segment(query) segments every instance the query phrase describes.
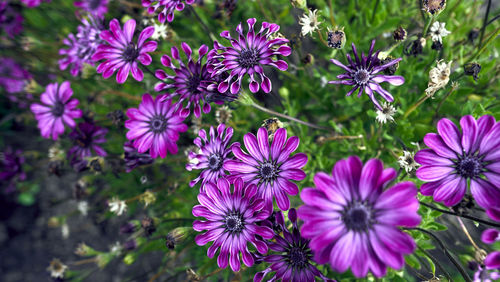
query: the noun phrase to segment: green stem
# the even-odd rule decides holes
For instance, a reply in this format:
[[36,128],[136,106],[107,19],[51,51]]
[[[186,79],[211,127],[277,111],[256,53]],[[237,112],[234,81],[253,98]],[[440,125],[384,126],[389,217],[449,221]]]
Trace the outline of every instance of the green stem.
[[492,41],[495,40],[498,35],[500,35],[500,27],[495,30],[495,31],[488,39],[485,43],[476,54],[471,57],[467,62],[467,63],[470,62],[481,54]]
[[486,26],[487,26],[487,22],[490,10],[491,4],[491,0],[488,0],[487,8],[486,11],[483,22],[483,26],[482,26],[480,34],[480,38],[477,45],[478,49],[479,49],[482,43]]
[[430,26],[431,26],[435,19],[435,17],[433,14],[428,20],[425,27],[424,28],[422,35],[422,37],[426,37],[428,31]]
[[428,257],[432,260],[435,265],[441,270],[448,280],[449,281],[453,281],[450,275],[445,269],[439,262],[436,258],[435,258],[428,252],[424,249],[417,245],[417,248]]
[[431,96],[427,96],[429,95],[423,94],[425,95],[416,102],[418,103],[416,103],[408,109],[405,113],[403,117],[404,119],[408,117],[414,110],[426,100]]
[[333,27],[335,27],[335,21],[333,13],[333,9],[332,0],[328,0],[328,4],[330,13],[330,21]]
[[375,18],[376,11],[378,7],[380,0],[376,0],[376,2],[372,12],[371,21],[372,23],[374,20],[374,16]]
[[480,223],[491,226],[499,228],[500,227],[500,223],[497,223],[484,220],[481,219],[476,217],[464,214],[459,214],[452,212],[448,210],[441,209],[434,206],[421,201],[420,200],[420,204],[427,207],[432,209],[443,213],[473,220]]

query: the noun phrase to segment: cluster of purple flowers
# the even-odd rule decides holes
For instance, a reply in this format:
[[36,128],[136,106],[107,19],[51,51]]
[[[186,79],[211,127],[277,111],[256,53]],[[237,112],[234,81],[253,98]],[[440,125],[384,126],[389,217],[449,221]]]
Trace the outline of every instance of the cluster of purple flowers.
[[9,37],[14,38],[14,36],[20,33],[23,29],[22,24],[24,20],[22,15],[11,5],[9,0],[0,0],[0,27],[6,32]]
[[31,74],[21,66],[14,61],[13,59],[0,57],[0,89],[4,89],[7,95],[8,99],[12,102],[16,103],[20,108],[24,108],[28,105],[29,99],[30,101],[32,97],[31,93],[24,96],[20,96],[24,91],[27,84],[28,84],[28,80],[32,78]]
[[162,11],[158,13],[158,21],[161,23],[165,23],[165,19],[166,20],[171,23],[174,19],[174,10],[180,11],[184,10],[186,4],[191,6],[196,0],[160,0],[156,1],[150,0],[142,0],[143,7],[147,7],[148,14],[154,14],[158,10]]

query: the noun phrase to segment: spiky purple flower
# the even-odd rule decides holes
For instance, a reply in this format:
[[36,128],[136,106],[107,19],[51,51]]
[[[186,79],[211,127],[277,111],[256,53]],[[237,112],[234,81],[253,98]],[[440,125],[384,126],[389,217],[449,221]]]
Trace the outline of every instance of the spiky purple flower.
[[230,172],[229,178],[240,177],[247,183],[256,184],[258,191],[258,195],[264,199],[267,209],[272,212],[273,200],[274,197],[278,206],[281,210],[288,210],[290,206],[290,202],[288,195],[296,195],[299,191],[297,185],[290,180],[300,181],[304,179],[306,175],[302,168],[307,162],[308,159],[305,153],[298,153],[293,156],[289,155],[296,150],[299,144],[299,137],[293,136],[287,139],[287,131],[283,128],[278,129],[275,133],[271,146],[269,146],[269,140],[268,131],[264,128],[260,128],[257,133],[257,137],[251,133],[247,133],[244,137],[244,144],[249,154],[243,152],[240,147],[240,143],[233,144],[232,151],[235,156],[238,160],[232,160],[228,161],[224,164],[224,168]]
[[98,126],[92,122],[82,122],[77,125],[69,135],[69,138],[73,141],[74,145],[68,152],[70,159],[75,159],[82,160],[93,155],[92,150],[99,156],[106,156],[107,154],[105,150],[99,145],[106,142],[105,136],[108,131],[108,129]]
[[74,2],[74,6],[79,8],[89,13],[95,17],[101,19],[103,19],[105,15],[108,11],[107,4],[108,6],[108,0],[79,0],[81,1],[76,1]]
[[165,23],[165,19],[166,20],[171,23],[174,19],[174,10],[181,11],[185,8],[185,4],[192,5],[196,0],[142,0],[142,6],[148,8],[147,10],[149,14],[154,14],[158,10],[162,10],[158,14],[158,21],[161,23]]
[[338,161],[333,168],[331,176],[321,172],[315,175],[314,180],[316,188],[307,188],[302,190],[300,195],[305,204],[298,209],[298,215],[304,222],[301,231],[302,236],[312,240],[309,245],[315,254],[315,262],[322,264],[329,262],[334,271],[343,272],[349,268],[357,278],[366,276],[369,270],[377,277],[385,276],[387,265],[397,270],[404,266],[404,255],[412,253],[417,245],[411,236],[401,231],[397,226],[414,227],[420,223],[421,219],[417,212],[419,207],[416,186],[411,182],[401,182],[388,189],[384,189],[396,176],[396,172],[393,168],[384,169],[382,161],[375,159],[371,159],[364,165],[357,156],[352,156],[345,160]]
[[82,117],[82,111],[76,108],[79,102],[76,98],[70,99],[73,94],[69,81],[66,81],[60,84],[56,83],[52,83],[48,85],[45,92],[41,95],[40,99],[43,104],[33,103],[30,108],[38,122],[38,128],[40,129],[42,137],[57,140],[59,135],[65,131],[64,124],[71,128],[74,128],[76,124],[73,119]]
[[[484,261],[484,263],[487,269],[500,269],[500,251],[493,251],[487,255]],[[488,229],[484,231],[483,232],[481,238],[482,241],[487,244],[493,244],[498,241],[500,241],[500,231],[495,229]]]
[[127,173],[132,171],[135,167],[151,164],[154,162],[154,159],[149,156],[151,155],[143,153],[139,153],[135,147],[133,146],[133,142],[131,141],[126,141],[123,147],[124,149],[124,158],[126,170]]
[[14,38],[14,36],[20,33],[23,29],[22,24],[24,20],[23,16],[11,6],[8,0],[0,0],[0,27],[6,32],[9,37]]
[[97,61],[104,59],[105,61],[97,67],[97,73],[102,73],[104,78],[109,78],[117,69],[116,81],[121,84],[126,81],[130,72],[137,81],[142,81],[144,76],[143,71],[138,67],[138,62],[146,66],[152,63],[152,59],[148,52],[152,52],[156,50],[157,46],[157,41],[152,41],[144,42],[154,33],[154,27],[150,26],[145,28],[140,34],[138,38],[137,44],[133,42],[133,36],[135,31],[136,23],[134,19],[128,20],[124,25],[122,30],[120,24],[116,18],[110,21],[110,29],[101,32],[99,37],[108,43],[99,45],[96,52],[92,57],[92,60]]
[[254,258],[250,253],[247,246],[249,242],[253,244],[259,253],[264,254],[268,252],[268,246],[259,238],[270,239],[275,235],[269,227],[257,225],[256,223],[265,219],[269,216],[269,212],[263,209],[264,205],[264,201],[257,196],[257,189],[255,185],[251,184],[244,184],[241,178],[235,179],[233,183],[234,189],[231,189],[229,181],[224,178],[218,178],[216,185],[208,182],[205,186],[205,190],[198,193],[198,200],[201,204],[194,206],[192,212],[195,217],[203,217],[207,219],[206,221],[195,220],[193,224],[193,229],[197,231],[207,230],[207,232],[196,236],[195,241],[200,247],[213,240],[214,242],[208,249],[207,253],[208,257],[212,258],[220,247],[220,252],[217,260],[219,268],[225,268],[229,264],[232,270],[236,272],[240,270],[240,252],[242,255],[243,263],[250,268],[254,263]]
[[227,48],[216,41],[213,48],[209,53],[208,57],[209,61],[208,71],[214,76],[218,76],[225,72],[229,73],[228,77],[218,85],[219,92],[223,93],[230,89],[232,94],[238,93],[244,76],[248,74],[250,78],[249,88],[254,93],[259,90],[259,84],[254,76],[259,76],[261,81],[260,86],[265,93],[269,93],[272,88],[270,79],[265,75],[263,67],[267,65],[275,67],[282,71],[286,71],[288,66],[285,61],[278,59],[273,60],[274,56],[289,56],[291,53],[291,48],[284,44],[289,43],[287,39],[279,37],[272,39],[279,30],[280,26],[274,23],[263,22],[261,28],[257,34],[255,34],[254,27],[256,20],[254,17],[247,20],[249,30],[245,37],[241,22],[236,29],[239,38],[232,38],[229,31],[223,31],[220,36],[229,40],[232,45]]
[[187,124],[182,123],[184,119],[178,115],[178,109],[179,105],[171,103],[171,99],[161,103],[163,95],[158,96],[154,101],[150,94],[144,94],[141,102],[138,108],[129,108],[126,114],[129,118],[125,123],[125,127],[130,130],[126,133],[127,140],[134,140],[133,145],[139,153],[143,153],[149,150],[152,158],[160,157],[165,158],[168,150],[171,154],[177,154],[178,150],[176,142],[179,138],[179,132],[185,132],[188,128]]
[[59,66],[61,70],[64,70],[70,66],[70,71],[71,75],[76,76],[80,73],[84,66],[84,64],[94,65],[94,61],[92,58],[93,54],[96,52],[97,48],[103,41],[99,36],[103,28],[99,22],[92,18],[87,19],[83,18],[82,21],[82,25],[78,25],[78,33],[76,35],[69,34],[68,38],[64,39],[63,43],[69,47],[68,49],[60,49],[59,54],[67,57],[59,59]]
[[20,149],[14,150],[10,147],[8,147],[4,152],[0,152],[0,179],[2,184],[6,184],[4,192],[8,193],[13,192],[15,188],[16,181],[24,181],[26,178],[26,174],[21,166],[25,163],[25,159]]
[[434,200],[441,202],[448,206],[453,206],[460,202],[466,193],[468,184],[470,181],[470,192],[478,204],[486,210],[490,217],[500,221],[498,205],[500,198],[500,122],[496,122],[493,116],[486,115],[481,117],[477,120],[468,114],[460,119],[461,130],[451,121],[445,118],[441,119],[437,125],[438,134],[429,132],[424,138],[424,143],[430,148],[421,150],[415,154],[415,160],[422,165],[416,172],[417,178],[428,183],[422,185],[420,190],[422,194],[428,196],[433,195]]
[[363,52],[360,57],[353,42],[352,45],[352,49],[355,60],[354,62],[349,54],[346,55],[349,63],[348,67],[335,59],[331,59],[331,62],[345,70],[347,72],[336,77],[341,80],[328,81],[329,84],[340,84],[349,85],[353,87],[347,94],[348,97],[358,89],[358,98],[362,95],[363,91],[367,94],[378,109],[382,110],[381,106],[375,97],[374,92],[376,92],[389,102],[393,102],[394,100],[393,96],[387,91],[381,87],[379,83],[386,82],[397,86],[403,84],[405,80],[402,76],[384,75],[379,73],[382,71],[398,63],[402,58],[395,59],[381,65],[378,57],[379,51],[373,53],[375,42],[375,40],[373,40],[367,57]]
[[26,85],[28,80],[31,76],[28,71],[24,69],[11,58],[2,57],[0,60],[0,87],[4,88],[6,92],[10,94],[19,92],[23,91]]
[[202,171],[199,176],[188,184],[192,187],[197,184],[201,180],[202,182],[201,187],[203,188],[206,183],[216,183],[217,179],[223,176],[226,176],[226,171],[223,166],[230,159],[229,155],[231,151],[231,147],[229,144],[233,135],[233,128],[220,124],[217,128],[217,133],[212,125],[208,137],[205,130],[201,129],[199,132],[199,136],[193,141],[198,148],[198,152],[189,152],[188,158],[189,156],[190,162],[185,166],[188,171],[195,169],[203,170]]
[[[256,273],[254,277],[254,282],[261,282],[268,273],[276,272],[268,281],[282,280],[283,281],[315,281],[315,277],[318,277],[324,281],[334,281],[325,277],[312,263],[313,254],[309,246],[309,241],[301,236],[297,223],[297,217],[296,210],[292,208],[288,213],[288,217],[292,224],[292,232],[290,232],[285,224],[284,217],[281,211],[275,213],[274,220],[271,224],[279,228],[278,232],[275,231],[274,242],[268,241],[269,248],[276,253],[262,257],[264,261],[272,264],[263,271]],[[280,234],[282,230],[283,235]]]
[[161,61],[164,66],[172,70],[173,75],[167,74],[163,69],[156,70],[155,74],[157,78],[167,82],[160,82],[155,87],[155,91],[160,91],[172,89],[173,93],[164,96],[167,100],[179,95],[179,103],[181,104],[187,101],[185,107],[180,111],[180,115],[185,118],[189,115],[191,106],[194,108],[194,114],[196,118],[200,118],[202,110],[205,114],[210,112],[211,108],[210,104],[206,100],[206,96],[210,93],[207,89],[211,82],[211,75],[208,73],[206,64],[202,64],[202,59],[208,51],[208,47],[202,44],[198,50],[199,56],[198,60],[194,61],[192,57],[192,51],[190,47],[187,43],[183,42],[181,46],[183,51],[188,59],[187,64],[184,64],[179,55],[179,50],[175,46],[171,48],[171,53],[173,58],[178,61],[179,67],[174,65],[170,56],[166,55],[162,56]]

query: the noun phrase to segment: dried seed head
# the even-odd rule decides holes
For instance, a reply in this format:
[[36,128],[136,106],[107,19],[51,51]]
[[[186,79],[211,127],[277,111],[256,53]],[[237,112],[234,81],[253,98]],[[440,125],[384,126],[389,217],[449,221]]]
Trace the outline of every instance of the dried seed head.
[[443,45],[442,42],[438,41],[434,41],[431,47],[431,49],[438,51],[442,50],[443,49]]
[[425,47],[426,41],[426,39],[422,37],[411,42],[410,44],[406,46],[405,50],[405,54],[408,55],[416,57],[416,56],[421,54],[423,51],[423,47]]
[[196,282],[201,281],[201,280],[200,276],[192,269],[190,268],[186,270],[187,276],[188,281],[192,282]]
[[481,66],[477,63],[474,62],[470,63],[469,63],[464,66],[464,72],[465,74],[473,77],[475,81],[478,79],[478,75],[481,70]]
[[472,28],[468,34],[468,40],[470,43],[474,43],[475,39],[477,39],[478,38],[480,33],[479,30],[480,29],[474,28],[473,29]]
[[146,207],[150,204],[154,203],[156,201],[156,197],[154,193],[149,190],[147,190],[142,194],[140,195],[139,199],[143,204],[144,202],[145,207]]
[[141,221],[141,227],[142,227],[144,231],[146,236],[148,237],[156,231],[156,229],[155,224],[153,219],[147,216],[145,216]]
[[446,5],[446,0],[423,0],[422,2],[423,10],[432,15],[436,15],[443,11]]
[[68,267],[59,260],[60,259],[54,258],[50,263],[49,268],[48,266],[47,271],[49,271],[52,278],[62,279],[64,278],[64,274]]
[[393,36],[394,40],[398,41],[402,41],[406,39],[407,37],[407,32],[404,28],[400,26],[393,32]]
[[339,29],[337,27],[334,31],[329,30],[327,34],[328,36],[327,40],[329,48],[330,47],[336,49],[341,49],[344,47],[346,40],[346,35],[343,27]]
[[[384,74],[389,75],[394,75],[397,70],[399,66],[399,62],[383,70]],[[380,65],[383,65],[389,62],[394,60],[395,58],[389,55],[390,56],[388,56],[380,61]]]

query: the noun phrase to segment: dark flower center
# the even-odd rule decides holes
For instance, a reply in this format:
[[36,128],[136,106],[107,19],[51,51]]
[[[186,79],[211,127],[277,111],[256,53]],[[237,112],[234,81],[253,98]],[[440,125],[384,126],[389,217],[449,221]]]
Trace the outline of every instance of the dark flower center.
[[197,76],[194,75],[187,79],[187,88],[190,93],[194,93],[195,94],[199,93],[199,92],[198,88],[201,81],[201,77]]
[[375,221],[372,217],[372,211],[370,207],[364,203],[354,203],[345,209],[342,215],[342,219],[347,228],[351,230],[358,231],[364,231],[368,230]]
[[241,67],[247,69],[251,68],[256,65],[258,64],[258,59],[259,59],[257,51],[253,49],[246,49],[242,50],[237,60]]
[[85,135],[80,135],[76,140],[76,144],[82,148],[86,148],[90,146],[92,143],[92,139],[91,137],[84,134]]
[[243,229],[244,225],[244,221],[242,215],[238,212],[232,212],[226,216],[224,221],[226,230],[231,233],[240,233]]
[[219,170],[222,166],[222,160],[221,156],[217,153],[216,153],[209,155],[208,162],[209,168],[214,171],[215,171]]
[[89,9],[92,10],[96,10],[99,6],[101,2],[101,0],[89,0],[88,5]]
[[274,180],[277,176],[278,171],[276,165],[270,162],[263,162],[259,169],[260,175],[263,180],[268,181]]
[[135,45],[134,43],[129,43],[125,50],[123,52],[123,59],[128,62],[132,62],[136,60],[139,55],[139,51]]
[[155,116],[151,119],[150,126],[151,130],[155,133],[163,133],[166,129],[167,125],[167,121],[165,117],[163,116]]
[[475,178],[480,176],[483,167],[481,161],[475,156],[464,156],[458,159],[456,166],[456,169],[459,175],[460,175],[467,178]]
[[308,262],[308,255],[307,250],[299,246],[293,246],[293,247],[289,249],[288,254],[287,256],[289,265],[290,265],[295,268],[302,268],[306,266]]
[[59,117],[62,116],[65,110],[64,104],[60,101],[56,101],[52,108],[51,112],[55,117]]
[[369,80],[370,78],[370,74],[367,70],[363,69],[358,69],[354,75],[354,79],[357,84],[362,85],[366,84]]

